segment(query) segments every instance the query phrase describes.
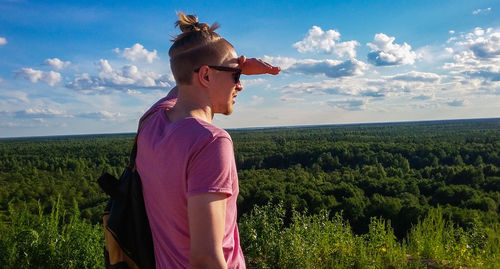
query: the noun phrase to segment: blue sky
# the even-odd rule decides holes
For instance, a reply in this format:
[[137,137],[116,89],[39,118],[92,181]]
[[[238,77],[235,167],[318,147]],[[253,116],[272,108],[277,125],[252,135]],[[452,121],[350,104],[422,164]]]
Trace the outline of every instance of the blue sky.
[[171,38],[180,32],[174,26],[177,11],[196,14],[201,22],[220,23],[219,33],[234,45],[238,54],[262,58],[283,68],[279,76],[242,76],[244,91],[239,96],[232,116],[215,115],[214,124],[224,128],[353,123],[469,118],[500,117],[500,1],[224,1],[193,3],[186,1],[56,1],[0,0],[0,137],[135,132],[138,117],[155,101],[165,95],[174,84],[169,65],[168,51]]

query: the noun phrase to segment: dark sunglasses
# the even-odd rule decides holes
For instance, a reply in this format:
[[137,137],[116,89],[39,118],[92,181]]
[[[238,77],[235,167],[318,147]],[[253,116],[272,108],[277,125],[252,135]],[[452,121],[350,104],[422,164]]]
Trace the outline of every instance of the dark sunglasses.
[[[207,67],[220,71],[234,72],[233,75],[234,82],[235,84],[239,83],[242,70],[240,68],[236,68],[224,66],[212,66],[210,65]],[[194,72],[199,72],[199,71],[201,67],[195,69]]]

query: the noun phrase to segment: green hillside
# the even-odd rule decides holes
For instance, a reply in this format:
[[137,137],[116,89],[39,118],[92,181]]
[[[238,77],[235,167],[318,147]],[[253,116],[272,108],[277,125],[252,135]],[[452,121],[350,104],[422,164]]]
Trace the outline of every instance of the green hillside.
[[[247,263],[252,268],[455,268],[500,267],[500,119],[446,121],[235,130],[229,130],[233,138],[240,183],[240,194],[238,202],[240,234]],[[107,198],[94,181],[104,170],[118,176],[126,163],[133,136],[130,134],[0,139],[0,268],[102,268],[103,235],[99,221]]]

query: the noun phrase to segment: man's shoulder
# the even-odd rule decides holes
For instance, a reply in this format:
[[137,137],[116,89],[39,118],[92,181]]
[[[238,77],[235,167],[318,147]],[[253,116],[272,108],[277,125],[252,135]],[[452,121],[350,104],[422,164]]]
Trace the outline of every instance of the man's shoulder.
[[199,139],[206,139],[211,140],[219,138],[226,138],[231,140],[229,133],[225,130],[214,125],[208,122],[195,118],[186,118],[180,131],[185,134],[192,137],[196,137]]

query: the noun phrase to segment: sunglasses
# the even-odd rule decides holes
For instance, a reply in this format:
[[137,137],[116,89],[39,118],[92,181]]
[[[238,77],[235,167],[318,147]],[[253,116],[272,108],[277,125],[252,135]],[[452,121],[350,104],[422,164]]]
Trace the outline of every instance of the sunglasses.
[[[234,82],[235,84],[239,83],[242,70],[240,68],[236,68],[224,66],[212,66],[210,65],[207,67],[220,71],[234,72],[233,75]],[[194,72],[199,72],[199,71],[201,67],[195,69]]]

